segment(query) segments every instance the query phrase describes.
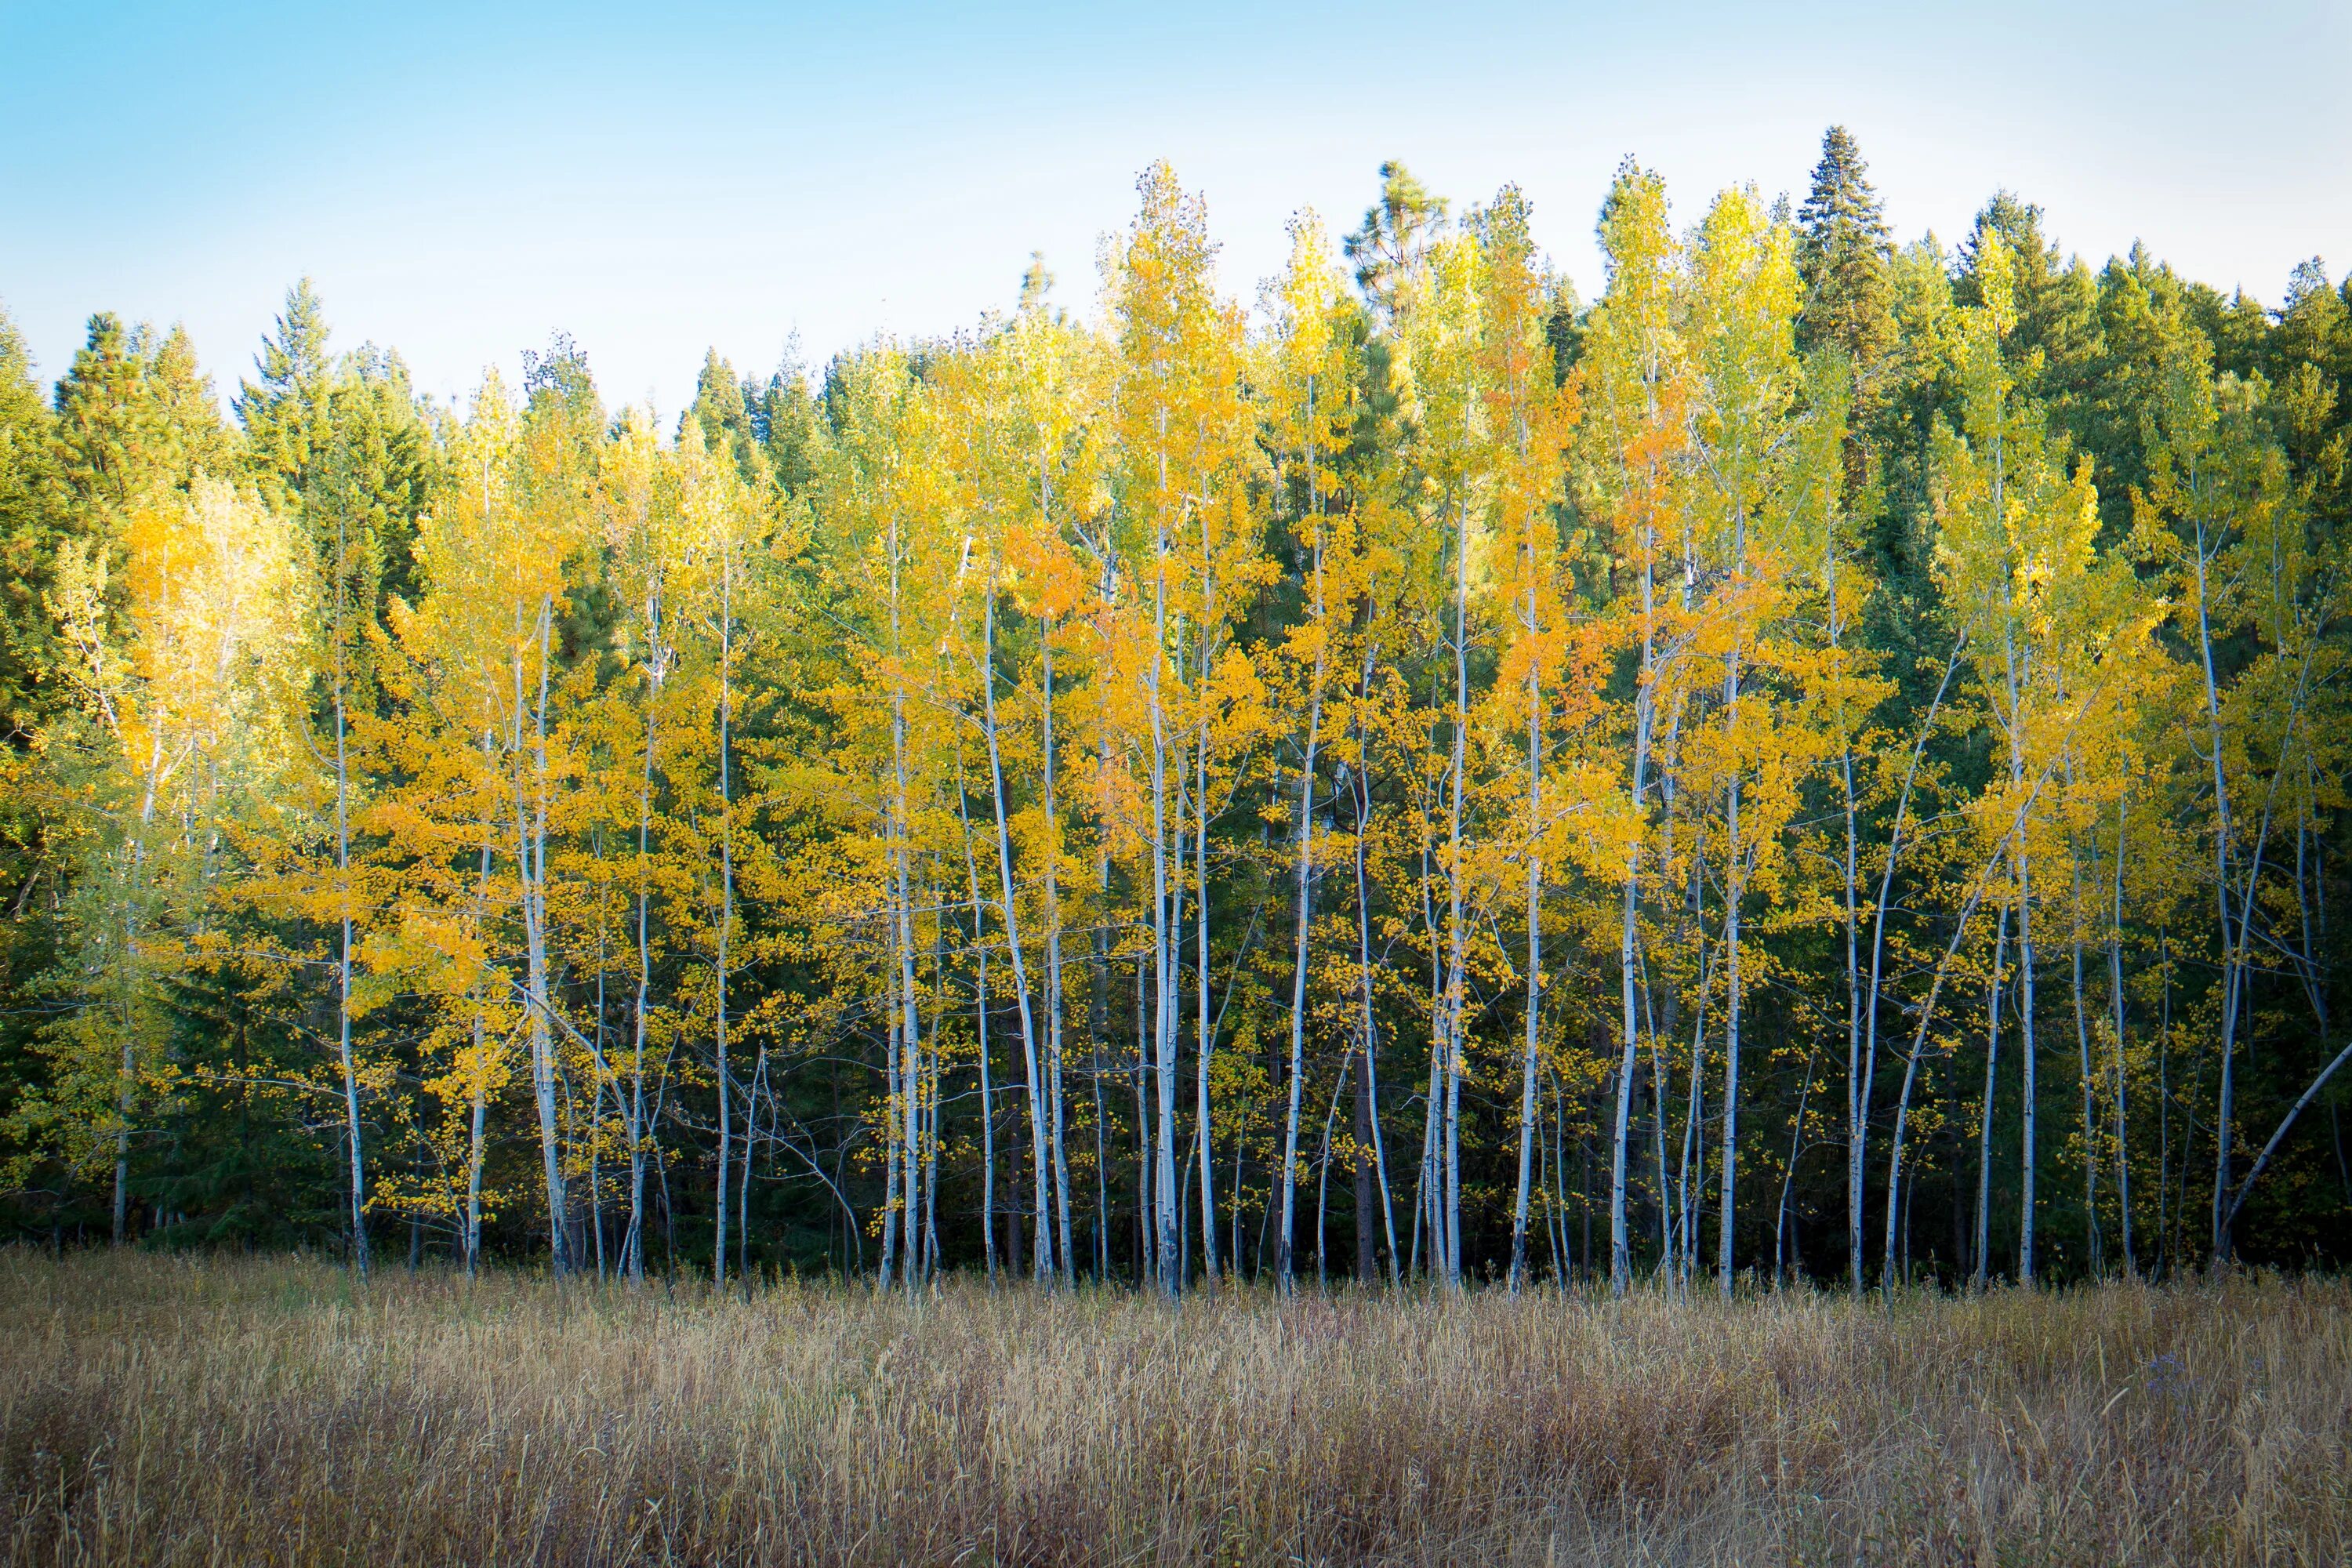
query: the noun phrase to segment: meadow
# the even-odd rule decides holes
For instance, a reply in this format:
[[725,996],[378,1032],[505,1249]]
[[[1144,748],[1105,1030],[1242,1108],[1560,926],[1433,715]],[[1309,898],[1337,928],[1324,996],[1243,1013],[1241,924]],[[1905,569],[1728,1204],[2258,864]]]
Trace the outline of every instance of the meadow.
[[1647,1291],[1621,1301],[1558,1291],[1198,1295],[1177,1305],[1118,1289],[1055,1293],[956,1279],[911,1299],[840,1284],[777,1282],[719,1297],[699,1287],[563,1285],[522,1273],[384,1272],[366,1283],[320,1259],[0,1254],[0,1552],[10,1564],[360,1563],[2322,1563],[2352,1555],[2352,1286],[2273,1278],[1860,1301],[1816,1289],[1680,1302]]

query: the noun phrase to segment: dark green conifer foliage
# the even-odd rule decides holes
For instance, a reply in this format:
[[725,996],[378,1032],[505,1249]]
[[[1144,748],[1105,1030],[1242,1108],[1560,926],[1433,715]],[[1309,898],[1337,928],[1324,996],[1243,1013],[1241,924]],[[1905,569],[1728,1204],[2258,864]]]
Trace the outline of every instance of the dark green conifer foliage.
[[36,721],[39,682],[50,664],[55,628],[45,602],[58,546],[70,522],[57,467],[51,414],[44,405],[23,338],[5,311],[0,310],[0,727],[12,736],[23,736]]
[[1799,210],[1799,265],[1809,292],[1799,325],[1803,347],[1832,345],[1843,349],[1859,368],[1873,365],[1893,343],[1895,332],[1890,270],[1891,244],[1882,205],[1867,178],[1867,168],[1855,141],[1843,126],[1832,126],[1824,135],[1821,160],[1812,174],[1811,191]]
[[414,592],[410,543],[431,478],[432,434],[398,356],[367,344],[336,361],[328,354],[330,330],[321,302],[310,279],[296,283],[255,362],[259,380],[244,382],[233,405],[245,435],[244,458],[247,473],[274,506],[302,509],[315,547],[320,548],[339,519],[347,528],[345,539],[365,538],[367,593],[378,603],[385,593],[407,596]]
[[310,279],[304,277],[289,290],[285,307],[256,361],[260,382],[244,382],[232,405],[247,437],[247,461],[273,500],[303,490],[328,418],[328,329],[321,302]]
[[209,377],[202,374],[184,330],[176,326],[160,339],[149,325],[127,331],[114,313],[102,311],[89,319],[87,341],[58,385],[56,395],[59,466],[75,500],[116,512],[157,486],[185,488],[197,474],[223,471],[231,454],[229,432],[221,419]]
[[782,363],[760,397],[758,426],[769,474],[785,497],[802,496],[815,477],[824,437],[824,414],[810,384],[795,340],[788,345]]
[[698,425],[709,448],[730,453],[744,479],[753,482],[759,479],[759,460],[751,408],[744,383],[738,378],[730,363],[713,348],[707,351],[705,362],[698,376],[696,397],[681,418],[681,434],[689,419]]
[[1356,267],[1355,280],[1385,318],[1393,319],[1397,291],[1402,281],[1419,268],[1430,243],[1445,222],[1448,203],[1427,191],[1401,161],[1390,160],[1379,166],[1381,187],[1378,201],[1367,210],[1360,227],[1343,240],[1344,256]]

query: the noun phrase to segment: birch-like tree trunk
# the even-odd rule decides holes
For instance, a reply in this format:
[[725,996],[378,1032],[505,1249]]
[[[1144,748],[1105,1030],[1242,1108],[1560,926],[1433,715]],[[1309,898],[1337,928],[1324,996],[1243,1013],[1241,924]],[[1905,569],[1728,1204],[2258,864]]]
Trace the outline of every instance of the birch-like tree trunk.
[[[1917,732],[1893,819],[1873,913],[1867,1005],[1864,1011],[1864,1038],[1861,1088],[1850,1108],[1848,1178],[1850,1276],[1854,1293],[1864,1289],[1864,1169],[1874,1077],[1886,915],[1918,767],[1965,645],[1965,637],[1956,641],[1935,695]],[[1888,1200],[1891,1211],[1896,1196],[1891,1189]]]
[[[1630,793],[1633,829],[1627,853],[1622,900],[1620,940],[1622,1042],[1612,1131],[1610,1205],[1612,1292],[1622,1297],[1631,1286],[1631,1261],[1628,1206],[1632,1110],[1640,1031],[1637,1006],[1639,880],[1641,863],[1641,830],[1645,822],[1646,773],[1655,708],[1654,530],[1643,521],[1642,579],[1642,639],[1634,697],[1634,730]],[[1659,1147],[1662,1214],[1664,1208],[1663,1129]]]
[[984,595],[984,632],[981,675],[983,690],[984,731],[989,756],[1002,896],[1001,921],[1008,941],[1022,1036],[1030,1126],[1035,1226],[1034,1272],[1038,1282],[1049,1282],[1055,1271],[1054,1230],[1049,1186],[1049,1148],[1045,1130],[1038,1045],[1018,920],[999,733],[993,691],[993,640],[995,590],[992,574]]
[[[542,595],[538,619],[540,656],[533,752],[535,802],[526,813],[518,734],[514,809],[525,925],[527,992],[535,1100],[538,1112],[551,1246],[551,1269],[559,1279],[572,1272],[572,1261],[568,1234],[568,1209],[556,1100],[556,1067],[551,1029],[546,928],[546,869],[544,861],[549,784],[546,743],[546,719],[551,643],[552,595]],[[521,653],[519,647],[514,659],[516,727],[520,728],[523,712]]]
[[[1312,908],[1314,783],[1326,659],[1326,606],[1324,595],[1324,546],[1319,518],[1312,552],[1312,593],[1309,621],[1317,640],[1312,683],[1308,696],[1308,723],[1300,773],[1294,976],[1289,1041],[1289,1079],[1286,1102],[1285,1152],[1280,1187],[1280,1219],[1276,1236],[1277,1287],[1286,1295],[1293,1288],[1293,1246],[1295,1194],[1304,1063],[1304,1043]],[[1209,1149],[1203,1137],[1204,1173]],[[1312,395],[1308,400],[1310,428],[1312,418]]]

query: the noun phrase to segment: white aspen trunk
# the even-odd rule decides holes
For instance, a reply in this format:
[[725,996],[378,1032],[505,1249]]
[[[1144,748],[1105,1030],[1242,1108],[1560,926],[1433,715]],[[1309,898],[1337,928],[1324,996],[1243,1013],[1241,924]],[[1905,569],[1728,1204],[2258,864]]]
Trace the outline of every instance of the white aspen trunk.
[[[2105,1258],[2097,1205],[2097,1174],[2096,1126],[2092,1061],[2084,980],[2082,925],[2084,906],[2081,844],[2070,831],[2070,862],[2074,895],[2070,930],[2073,999],[2079,1058],[2087,1259],[2087,1267],[2094,1275],[2105,1277]],[[2070,748],[2067,762],[2069,794],[2074,786],[2074,763]]]
[[622,1249],[622,1269],[634,1283],[643,1282],[644,1216],[646,1125],[644,1095],[650,994],[650,904],[649,889],[651,807],[658,734],[657,708],[667,670],[667,649],[663,642],[661,580],[656,570],[648,586],[646,615],[649,645],[646,709],[646,736],[639,804],[637,913],[638,974],[635,998],[632,1083],[628,1109],[630,1156],[627,1229]]
[[1804,1122],[1818,1056],[1818,1040],[1808,1049],[1806,1068],[1791,1135],[1790,1147],[1776,1211],[1774,1233],[1774,1282],[1776,1289],[1785,1285],[1787,1269],[1786,1236],[1795,1167],[1801,1154]]
[[2126,1014],[2126,1006],[2122,962],[2122,935],[2124,881],[2126,849],[2126,790],[2117,795],[2117,828],[2111,918],[2107,942],[2114,1037],[2116,1163],[2121,1248],[2126,1277],[2137,1278],[2133,1239],[2128,1143]]
[[[2306,875],[2304,861],[2308,815],[2307,796],[2297,799],[2295,889],[2303,930],[2301,962],[2319,1040],[2329,1037],[2330,1026],[2326,986],[2319,979],[2316,957],[2321,931],[2315,930],[2304,888]],[[2352,1055],[2352,1044],[2348,1044],[2323,1068],[2284,1116],[2247,1172],[2222,1215],[2221,1228],[2225,1241],[2254,1185],[2293,1126]],[[2240,919],[2238,943],[2242,978],[2245,966],[2242,957],[2250,945],[2250,924],[2254,904],[2254,878],[2258,876],[2272,815],[2272,805],[2266,803],[2262,827],[2249,858],[2245,881],[2239,893]],[[2273,798],[2286,763],[2282,756],[2273,780]],[[2307,788],[2312,764],[2307,751],[2305,759]]]
[[[2018,921],[2020,1045],[2021,1078],[2021,1149],[2020,1284],[2032,1285],[2034,1277],[2037,1160],[2038,1058],[2035,1037],[2035,969],[2031,921],[2032,897],[2031,861],[2025,805],[2021,805],[2019,819],[2011,841],[2011,858],[2015,877]],[[2023,788],[2023,764],[2021,745],[2023,721],[2013,662],[2011,679],[2011,774],[2013,790]]]
[[[936,1278],[939,1268],[940,1247],[938,1232],[938,1162],[942,1135],[943,1107],[940,1091],[942,1066],[939,1044],[946,1010],[944,973],[934,972],[940,1002],[925,1053],[925,1079],[923,1152],[924,1278],[929,1280]],[[934,950],[944,957],[944,938]]]
[[1863,1289],[1864,1171],[1866,1155],[1871,1103],[1868,1091],[1874,1061],[1864,1062],[1864,1032],[1859,948],[1857,806],[1854,787],[1852,747],[1842,747],[1841,772],[1845,842],[1843,864],[1846,947],[1845,960],[1848,997],[1847,1127],[1848,1213],[1851,1289],[1858,1295]]
[[[1620,952],[1621,968],[1622,1047],[1613,1125],[1610,1204],[1612,1295],[1622,1297],[1631,1285],[1631,1263],[1628,1205],[1633,1089],[1640,1035],[1636,991],[1638,963],[1638,900],[1641,851],[1638,829],[1644,820],[1646,774],[1655,706],[1654,590],[1654,533],[1644,524],[1643,568],[1643,637],[1635,695],[1634,738],[1630,795],[1638,833],[1627,855],[1622,906]],[[1662,1185],[1659,1203],[1664,1210],[1663,1141],[1658,1149]]]
[[715,951],[717,1087],[719,1120],[714,1284],[723,1289],[727,1282],[728,1173],[731,1094],[729,1069],[728,978],[732,906],[730,728],[731,724],[731,538],[722,542],[719,738],[718,756],[720,793],[721,902]]
[[[1881,1270],[1881,1289],[1890,1301],[1897,1286],[1897,1234],[1903,1208],[1903,1162],[1907,1129],[1908,1112],[1940,992],[1950,965],[1958,953],[1993,868],[1989,863],[1985,875],[1979,878],[1956,921],[1949,943],[1933,973],[1929,990],[1923,1004],[1898,1096],[1895,1115],[1890,1139],[1887,1191]],[[1977,1252],[1980,1261],[1984,1253],[1981,1243]]]
[[1053,623],[1041,621],[1043,765],[1042,790],[1047,837],[1044,882],[1045,899],[1047,974],[1046,1031],[1050,1136],[1059,1259],[1065,1284],[1076,1286],[1076,1263],[1073,1245],[1070,1185],[1066,1151],[1063,1079],[1065,994],[1062,948],[1062,915],[1059,900],[1060,821],[1056,797],[1054,716]]
[[[1437,1163],[1444,1100],[1442,1088],[1445,1057],[1444,989],[1442,966],[1443,942],[1437,925],[1432,890],[1433,878],[1427,797],[1421,801],[1422,823],[1421,865],[1418,885],[1430,955],[1430,1042],[1428,1079],[1424,1100],[1423,1141],[1415,1185],[1415,1211],[1410,1272],[1419,1273],[1423,1226],[1430,1235],[1433,1272],[1443,1273],[1443,1247],[1439,1230]],[[1432,710],[1438,698],[1433,689]]]
[[[1151,723],[1153,900],[1155,983],[1154,1052],[1159,1101],[1154,1156],[1154,1259],[1162,1292],[1173,1297],[1184,1284],[1176,1275],[1176,1175],[1173,1141],[1176,1062],[1175,978],[1172,970],[1167,832],[1167,741],[1162,673],[1167,660],[1167,520],[1164,514],[1154,518],[1154,650],[1149,674],[1149,705]],[[1167,411],[1159,410],[1160,496],[1167,496]]]
[[[1539,668],[1531,658],[1528,677],[1528,829],[1527,888],[1528,993],[1524,1046],[1520,1142],[1508,1284],[1509,1292],[1517,1294],[1523,1284],[1538,1106],[1537,1084],[1541,982],[1541,932],[1540,900],[1542,883],[1540,789],[1541,698]],[[1532,639],[1538,632],[1535,583],[1537,554],[1530,539],[1528,552],[1528,635]]]
[[[906,1163],[900,1177],[908,1206],[906,1231],[909,1257],[913,1250],[917,1127],[919,1086],[910,1068],[919,1051],[921,1036],[914,965],[911,908],[908,742],[900,580],[902,552],[898,510],[891,509],[889,529],[890,636],[893,668],[892,713],[896,906],[892,911],[897,990],[896,1076],[902,1100],[894,1122],[899,1147],[892,1152]],[[910,1293],[918,1283],[912,1268],[902,1270]]]
[[111,1246],[119,1247],[128,1245],[131,1129],[137,1072],[136,1035],[138,1022],[140,902],[143,892],[146,844],[164,773],[163,730],[157,725],[151,738],[149,761],[143,773],[139,829],[131,845],[122,910],[123,940],[119,958],[121,1039],[117,1101]]
[[[1742,637],[1737,633],[1727,655],[1725,696],[1727,737],[1730,743],[1733,772],[1727,792],[1725,881],[1727,967],[1726,1039],[1718,1254],[1718,1287],[1725,1300],[1732,1296],[1738,1160],[1738,1089],[1743,997],[1741,922],[1747,854],[1741,844],[1738,815],[1743,777],[1738,732],[1741,686]],[[1746,585],[1746,516],[1744,508],[1736,511],[1733,569],[1735,587]]]
[[2224,1206],[2230,1189],[2235,1094],[2235,1044],[2241,973],[2238,947],[2231,936],[2230,847],[2231,826],[2210,614],[2209,563],[2217,547],[2210,548],[2203,518],[2199,517],[2194,545],[2200,656],[2207,719],[2207,743],[2214,796],[2213,828],[2217,900],[2223,961],[2219,1100],[2216,1117],[2215,1181],[2213,1189],[2211,1253],[2217,1263],[2228,1261],[2232,1251],[2228,1222],[2235,1211]]
[[1137,1066],[1134,1084],[1137,1101],[1139,1283],[1160,1283],[1158,1217],[1154,1163],[1157,1152],[1151,1110],[1153,1096],[1147,1090],[1147,1079],[1151,1076],[1151,1046],[1145,1008],[1144,963],[1139,954],[1136,990]]
[[[1200,1189],[1204,1282],[1213,1287],[1218,1278],[1211,1081],[1215,1025],[1210,1004],[1211,977],[1208,843],[1210,822],[1209,718],[1204,711],[1196,727],[1194,858],[1195,861],[1196,1119],[1195,1138]],[[1209,686],[1210,636],[1204,620],[1200,641],[1199,689],[1205,693]]]
[[901,1188],[907,1205],[902,1279],[910,1295],[921,1283],[918,1249],[922,1223],[919,1170],[922,1113],[920,1068],[923,1047],[919,1018],[919,994],[916,983],[911,901],[911,852],[902,845],[899,875],[901,892],[898,913],[900,924],[902,1032],[899,1076],[903,1096],[900,1126]]
[[345,524],[339,512],[335,665],[333,695],[336,731],[336,824],[341,942],[339,958],[339,1056],[347,1115],[351,1218],[353,1268],[362,1279],[368,1275],[370,1260],[365,1218],[365,1181],[358,1079],[352,1046],[352,915],[351,888],[345,652]]
[[1323,1128],[1318,1160],[1318,1184],[1316,1223],[1316,1251],[1318,1289],[1328,1289],[1328,1283],[1327,1265],[1326,1231],[1331,1135],[1340,1098],[1348,1084],[1349,1061],[1343,1058],[1340,1074],[1336,1081]]
[[2000,1001],[2010,910],[2005,903],[2000,910],[1989,977],[1987,1012],[1988,1050],[1984,1095],[1979,1133],[1979,1177],[1976,1219],[1974,1283],[1980,1290],[1988,1283],[1990,1272],[1990,1234],[1992,1134],[1997,1083],[1998,1048],[2000,1035]]
[[[1304,1061],[1303,1055],[1312,907],[1313,795],[1325,663],[1326,609],[1323,590],[1323,541],[1318,524],[1313,552],[1313,598],[1310,614],[1318,638],[1307,735],[1300,776],[1296,936],[1284,1163],[1280,1187],[1280,1220],[1276,1237],[1277,1287],[1286,1295],[1293,1289],[1293,1247],[1295,1193]],[[1322,1268],[1318,1196],[1318,1277]],[[1208,1147],[1203,1142],[1204,1170]]]
[[[471,1029],[474,1070],[462,1243],[467,1278],[474,1278],[478,1271],[481,1228],[481,1198],[486,1156],[487,1074],[483,1059],[484,1039],[482,1000],[477,983]],[[479,868],[473,922],[477,937],[487,909],[492,858],[493,820],[487,811],[482,818]],[[492,738],[487,730],[484,734],[485,766],[488,766]]]
[[[1864,1033],[1863,1075],[1856,1116],[1850,1126],[1849,1165],[1849,1227],[1850,1273],[1854,1292],[1863,1290],[1864,1256],[1864,1160],[1877,1050],[1877,1030],[1886,914],[1918,766],[1966,641],[1957,641],[1915,742],[1891,828],[1885,858],[1874,907],[1867,1005],[1864,1016]],[[1888,1201],[1891,1214],[1898,1194],[1890,1187]]]
[[[1369,689],[1374,653],[1368,626],[1357,717],[1360,806],[1354,851],[1363,1045],[1369,1117],[1391,1285],[1402,1284],[1401,1261],[1397,1248],[1391,1186],[1385,1159],[1377,1078],[1377,1034],[1375,1021],[1365,845],[1370,824],[1371,806],[1369,739],[1362,723],[1362,711],[1369,703]],[[1360,1214],[1358,1225],[1366,1223]]]
[[887,1296],[893,1287],[898,1263],[898,1247],[901,1218],[899,1196],[901,1086],[899,1077],[900,1044],[903,1013],[898,1002],[899,966],[896,956],[899,930],[894,899],[887,911],[889,921],[889,951],[886,979],[886,1040],[885,1189],[877,1289]]
[[1043,1090],[1035,1026],[1026,979],[1025,960],[1019,930],[999,734],[993,694],[993,636],[995,588],[992,574],[985,593],[983,653],[980,673],[984,693],[985,735],[989,756],[1003,902],[999,911],[1010,950],[1022,1035],[1030,1128],[1035,1225],[1034,1277],[1040,1283],[1050,1281],[1056,1270],[1049,1182],[1049,1151],[1044,1121]]
[[[551,632],[551,596],[543,595],[539,614],[540,665],[534,752],[536,805],[527,824],[518,766],[516,814],[526,931],[528,990],[535,1097],[538,1111],[550,1233],[551,1270],[560,1279],[572,1271],[567,1228],[568,1210],[555,1098],[556,1069],[549,1012],[544,855],[548,780],[545,739],[545,722]],[[518,726],[520,721],[521,660],[519,649],[515,664]]]
[[[1726,956],[1726,1039],[1717,1273],[1719,1292],[1727,1300],[1733,1292],[1733,1279],[1742,992],[1740,919],[1744,890],[1744,853],[1739,839],[1738,813],[1741,776],[1735,771],[1727,796]],[[1736,707],[1738,693],[1736,664],[1727,698]]]
[[1466,616],[1468,505],[1466,500],[1458,504],[1459,529],[1456,555],[1454,655],[1456,681],[1448,826],[1448,973],[1446,991],[1443,1225],[1442,1231],[1444,1276],[1449,1288],[1459,1289],[1461,1280],[1459,1123],[1461,1082],[1465,1068],[1463,1033],[1466,982],[1463,925],[1464,892],[1462,858],[1466,755],[1467,679]]
[[993,1111],[993,1090],[988,1034],[988,952],[984,927],[984,906],[981,897],[961,761],[959,756],[957,789],[960,817],[962,826],[973,934],[972,939],[976,968],[974,999],[982,1116],[982,1227],[986,1276],[992,1286],[997,1278],[996,1216],[996,1163]]
[[[1678,1290],[1686,1298],[1697,1268],[1701,1191],[1705,1181],[1703,1132],[1707,1008],[1715,971],[1712,951],[1702,952],[1699,981],[1691,1029],[1690,1067],[1678,1176],[1675,1192],[1680,1210],[1671,1251],[1677,1257],[1675,1275]],[[1694,907],[1703,878],[1703,860],[1695,860],[1692,880]],[[1695,924],[1704,931],[1703,907]],[[1663,1124],[1664,1111],[1662,1104],[1658,1114]]]

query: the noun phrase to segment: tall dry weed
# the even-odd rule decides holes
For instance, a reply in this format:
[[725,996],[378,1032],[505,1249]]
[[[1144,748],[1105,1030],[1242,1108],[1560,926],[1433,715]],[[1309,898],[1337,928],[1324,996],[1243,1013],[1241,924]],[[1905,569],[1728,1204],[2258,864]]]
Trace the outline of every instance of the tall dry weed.
[[850,1288],[782,1284],[743,1297],[551,1284],[526,1277],[384,1276],[363,1288],[317,1261],[0,1255],[0,1494],[10,1563],[2334,1563],[2352,1561],[2352,1290],[2337,1283],[2262,1280],[1869,1303],[1799,1291],[1724,1305],[1536,1296],[1199,1296],[1176,1308],[1120,1291],[1056,1294],[957,1282],[912,1302]]

